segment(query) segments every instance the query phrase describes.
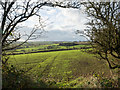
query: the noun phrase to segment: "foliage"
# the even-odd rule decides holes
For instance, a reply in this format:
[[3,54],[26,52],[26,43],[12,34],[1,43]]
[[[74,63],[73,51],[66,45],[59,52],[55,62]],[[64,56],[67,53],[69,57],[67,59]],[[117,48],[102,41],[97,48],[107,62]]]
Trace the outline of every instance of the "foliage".
[[[81,3],[85,6],[86,10],[85,11],[89,18],[90,16],[91,18],[87,24],[87,29],[86,29],[84,34],[88,37],[89,37],[90,40],[92,45],[96,50],[96,51],[102,58],[103,59],[107,61],[109,65],[110,69],[120,68],[120,67],[119,63],[116,62],[119,62],[120,58],[120,33],[119,20],[120,22],[119,13],[120,15],[119,10],[120,10],[119,3],[120,2],[92,2],[88,1],[88,2]],[[115,58],[113,62],[110,58],[108,58],[109,56],[110,55]],[[78,32],[79,34],[79,31]]]
[[42,87],[47,87],[47,86],[44,82],[40,81],[38,82],[40,83],[37,83],[32,79],[28,76],[26,76],[24,71],[19,69],[16,69],[13,65],[9,65],[8,67],[8,65],[4,65],[2,69],[2,79],[3,83],[2,81],[2,86],[3,90],[5,88],[14,88],[12,89],[20,90],[22,88],[27,88]]
[[3,66],[2,72],[3,76],[2,74],[3,78],[2,77],[3,81],[3,88],[21,88],[27,86],[24,84],[28,83],[28,81],[27,83],[25,79],[28,79],[26,78],[25,78],[23,74],[24,74],[24,71],[20,70],[16,70],[14,66],[13,68],[13,65],[9,66]]
[[61,43],[58,45],[63,46],[73,46],[78,45],[80,44],[72,43]]
[[103,77],[103,75],[95,74],[92,75],[97,78],[98,82],[102,88],[118,88],[118,79],[117,75],[113,75],[113,76],[109,78],[107,77]]

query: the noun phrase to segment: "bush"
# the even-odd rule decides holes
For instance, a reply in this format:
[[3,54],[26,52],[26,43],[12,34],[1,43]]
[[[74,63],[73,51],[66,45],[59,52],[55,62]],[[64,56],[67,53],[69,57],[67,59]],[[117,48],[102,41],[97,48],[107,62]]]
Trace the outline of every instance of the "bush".
[[13,65],[8,66],[10,65],[4,65],[2,71],[2,79],[3,83],[2,81],[2,87],[5,88],[13,88],[17,89],[26,88],[36,88],[37,87],[38,88],[43,87],[47,87],[45,83],[41,81],[37,82],[37,83],[32,80],[31,78],[24,74],[26,73],[22,70],[20,70],[16,69]]
[[104,76],[97,74],[92,75],[97,78],[98,82],[101,86],[103,88],[118,88],[118,79],[114,79],[116,78],[113,78],[117,76],[110,77],[112,78],[102,77]]
[[27,85],[26,85],[28,80],[26,79],[29,79],[24,76],[24,71],[20,70],[17,70],[12,64],[11,66],[5,65],[4,67],[3,65],[2,74],[3,77],[2,78],[3,84],[2,82],[3,86],[1,87],[6,88],[18,88],[18,89],[23,87],[27,87]]

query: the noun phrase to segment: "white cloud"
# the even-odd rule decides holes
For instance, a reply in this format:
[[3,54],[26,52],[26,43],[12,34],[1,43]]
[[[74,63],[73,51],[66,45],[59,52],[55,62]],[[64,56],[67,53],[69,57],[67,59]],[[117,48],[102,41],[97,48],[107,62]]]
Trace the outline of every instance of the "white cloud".
[[[46,25],[45,30],[50,32],[51,33],[45,35],[49,37],[50,38],[44,38],[44,40],[71,40],[69,39],[74,40],[80,40],[80,38],[79,37],[75,35],[74,31],[77,30],[84,30],[86,26],[84,25],[86,22],[86,15],[82,13],[84,12],[82,10],[72,9],[65,9],[57,7],[55,8],[48,7],[44,7],[41,11],[40,9],[40,13],[42,18],[43,25]],[[24,23],[26,26],[27,24],[27,26],[32,28],[35,24],[38,24],[38,18],[36,17],[31,17],[28,21]],[[81,39],[84,40],[84,38]],[[45,20],[45,24],[44,22]],[[61,37],[62,36],[64,37]]]
[[73,30],[78,29],[83,30],[85,27],[84,23],[86,23],[86,18],[85,20],[86,17],[82,12],[81,10],[73,9],[68,9],[58,8],[57,6],[57,9],[53,9],[50,11],[54,13],[51,13],[50,21],[53,22],[53,23],[46,27],[46,30],[57,30],[55,29],[64,30],[72,30],[75,29]]

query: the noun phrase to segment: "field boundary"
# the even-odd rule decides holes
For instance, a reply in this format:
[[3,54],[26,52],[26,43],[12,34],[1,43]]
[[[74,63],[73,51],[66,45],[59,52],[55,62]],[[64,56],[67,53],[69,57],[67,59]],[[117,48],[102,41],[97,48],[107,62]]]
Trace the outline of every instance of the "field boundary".
[[4,55],[15,55],[26,54],[35,53],[48,52],[60,51],[73,50],[88,49],[92,47],[82,47],[78,49],[72,49],[74,48],[68,49],[60,49],[52,50],[48,50],[40,51],[30,52],[18,53],[6,54]]

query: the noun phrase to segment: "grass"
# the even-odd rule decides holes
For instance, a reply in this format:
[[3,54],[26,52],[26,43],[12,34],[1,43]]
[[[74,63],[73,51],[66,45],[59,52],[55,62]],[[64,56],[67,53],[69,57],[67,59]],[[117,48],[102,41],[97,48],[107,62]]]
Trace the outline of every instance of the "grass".
[[[13,49],[12,53],[22,53],[29,52],[42,51],[51,50],[64,49],[74,49],[72,48],[76,49],[74,48],[78,49],[82,47],[90,47],[90,45],[82,45],[68,46],[59,46],[59,44],[52,44],[48,45],[44,45],[34,46],[30,46],[27,48],[28,47],[14,50]],[[9,53],[7,54],[11,53],[11,51],[10,51],[6,53]],[[49,48],[47,47],[51,46],[51,48]]]
[[[66,87],[86,87],[84,86],[83,85],[85,80],[90,80],[86,77],[90,77],[94,74],[97,74],[102,75],[105,77],[111,77],[112,75],[112,74],[107,65],[105,61],[97,60],[99,59],[95,58],[93,54],[89,54],[80,50],[71,50],[67,51],[58,51],[52,52],[36,53],[17,55],[11,55],[10,58],[9,63],[13,65],[18,69],[20,70],[24,70],[26,72],[25,74],[31,77],[32,77],[32,79],[39,82],[39,80],[42,80],[47,83],[49,87],[61,87],[59,88]],[[105,74],[102,74],[103,73]]]

